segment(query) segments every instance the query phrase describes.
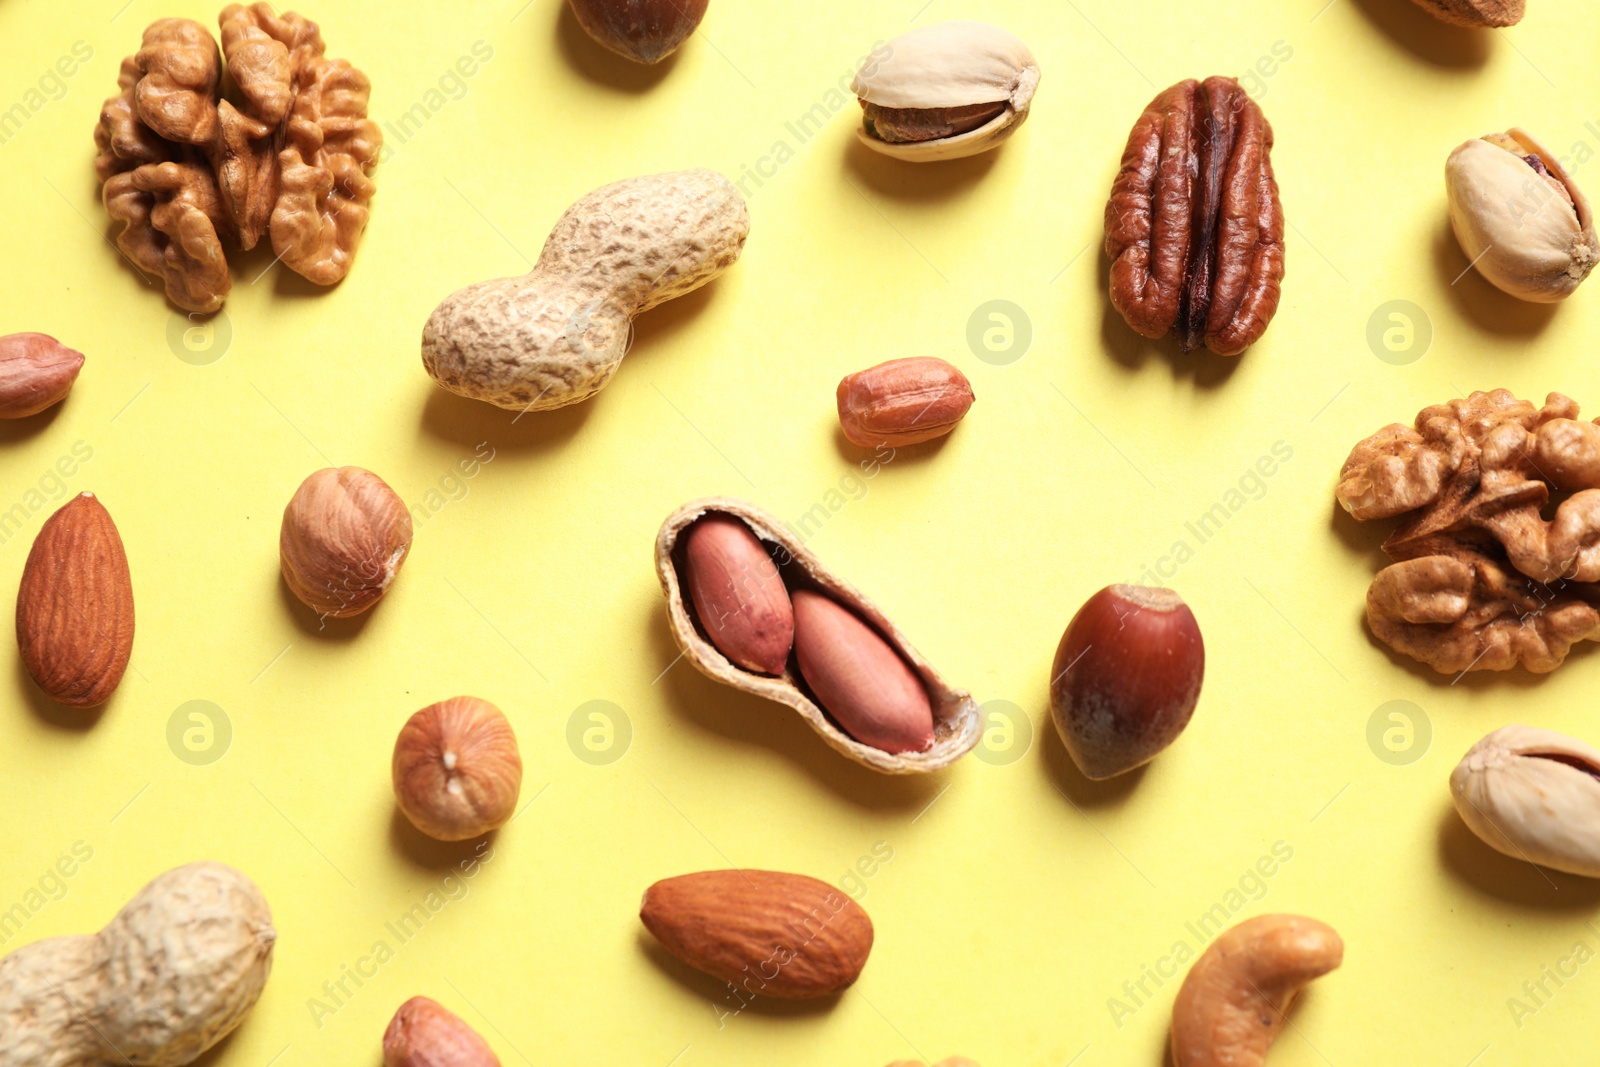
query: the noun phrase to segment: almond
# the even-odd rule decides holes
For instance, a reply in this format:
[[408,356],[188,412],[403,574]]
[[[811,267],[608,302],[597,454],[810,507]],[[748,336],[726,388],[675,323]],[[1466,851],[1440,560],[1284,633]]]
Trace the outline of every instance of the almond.
[[0,337],[0,419],[16,419],[34,415],[63,400],[70,391],[84,362],[83,354],[65,346],[50,336],[40,333],[18,333]]
[[351,466],[319,470],[306,478],[285,509],[280,536],[280,564],[285,581],[299,599],[321,615],[342,618],[358,615],[375,605],[394,580],[409,549],[413,533],[412,517],[401,499],[380,477],[361,467]]
[[734,663],[751,671],[775,676],[784,673],[794,636],[794,611],[777,566],[760,541],[744,523],[725,515],[708,515],[692,525],[685,538],[685,575],[698,620],[713,644]]
[[865,911],[842,891],[812,877],[756,870],[721,870],[685,875],[656,882],[644,893],[640,916],[645,926],[669,952],[690,966],[736,986],[740,993],[786,999],[809,999],[837,993],[854,982],[864,966],[873,944],[873,927]]
[[925,750],[934,742],[934,725],[929,695],[913,671],[886,641],[848,609],[824,595],[808,590],[796,590],[793,594],[796,654],[801,674],[823,706],[853,739],[890,753]]
[[403,1004],[389,1024],[383,1038],[383,1067],[500,1067],[500,1061],[483,1038],[457,1016],[427,997],[417,996]]
[[882,445],[894,447],[921,443],[950,433],[976,400],[970,382],[959,369],[944,360],[928,357],[895,359],[847,376],[837,386],[836,400],[841,427],[847,439],[858,446],[872,448]]
[[23,571],[17,602],[17,637],[23,663],[34,681],[55,701],[72,707],[93,707],[105,702],[117,687],[129,663],[135,624],[131,580],[124,548],[112,518],[92,493],[84,492],[67,503],[45,522],[34,542]]

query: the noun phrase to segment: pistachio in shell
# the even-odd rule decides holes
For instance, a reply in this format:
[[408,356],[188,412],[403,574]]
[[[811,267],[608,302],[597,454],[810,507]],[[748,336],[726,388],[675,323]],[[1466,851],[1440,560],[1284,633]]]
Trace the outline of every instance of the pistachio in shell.
[[869,57],[850,85],[864,109],[864,122],[857,135],[866,146],[885,155],[914,163],[962,158],[986,152],[1010,137],[1026,118],[1040,78],[1040,69],[1028,46],[1008,31],[980,22],[957,20],[923,26],[885,43]]
[[1551,303],[1566,299],[1588,275],[1600,257],[1600,242],[1588,201],[1557,158],[1525,130],[1515,129],[1467,141],[1452,152],[1445,166],[1451,225],[1464,253],[1483,276],[1503,292],[1528,302]]
[[1485,736],[1465,756],[1451,774],[1451,789],[1456,808],[1469,829],[1491,847],[1511,857],[1580,876],[1600,879],[1600,750],[1580,740],[1549,730],[1512,724]]
[[[982,713],[970,693],[951,687],[907,641],[898,628],[866,597],[831,573],[781,521],[745,501],[726,497],[710,497],[690,502],[667,516],[657,536],[654,561],[667,603],[669,629],[688,661],[713,680],[792,708],[829,746],[858,763],[886,774],[926,773],[946,767],[973,749],[981,737]],[[891,753],[853,738],[826,712],[801,673],[793,655],[780,675],[770,676],[742,668],[720,652],[695,612],[686,577],[686,531],[706,515],[730,518],[745,525],[770,553],[789,590],[820,592],[851,611],[902,658],[926,691],[933,716],[933,744],[919,750]]]

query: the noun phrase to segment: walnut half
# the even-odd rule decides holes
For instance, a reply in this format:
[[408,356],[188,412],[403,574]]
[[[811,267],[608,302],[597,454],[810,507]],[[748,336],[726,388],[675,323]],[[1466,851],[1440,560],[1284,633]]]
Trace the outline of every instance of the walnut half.
[[118,95],[106,100],[96,132],[96,165],[108,214],[121,225],[117,247],[142,270],[163,278],[170,301],[186,310],[209,313],[220,308],[231,286],[221,238],[251,249],[266,234],[277,256],[291,269],[320,285],[334,285],[347,274],[366,223],[375,186],[370,177],[383,142],[377,124],[366,118],[370,86],[365,76],[345,61],[326,59],[318,25],[290,11],[279,17],[267,3],[230,4],[220,15],[221,49],[201,24],[187,19],[163,18],[147,27],[139,51],[122,63]]
[[[1499,389],[1423,409],[1412,427],[1390,425],[1357,444],[1344,465],[1336,499],[1358,520],[1402,517],[1402,523],[1382,546],[1394,563],[1380,571],[1368,592],[1367,617],[1372,633],[1388,645],[1443,672],[1522,667],[1540,674],[1557,668],[1575,642],[1600,639],[1600,424],[1578,420],[1578,404],[1559,393],[1550,393],[1542,409]],[[1553,492],[1566,497],[1550,508]]]

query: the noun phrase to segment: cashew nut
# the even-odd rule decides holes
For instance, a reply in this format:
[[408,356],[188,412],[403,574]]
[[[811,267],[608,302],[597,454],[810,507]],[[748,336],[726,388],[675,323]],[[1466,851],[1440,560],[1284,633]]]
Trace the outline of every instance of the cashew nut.
[[1344,945],[1336,931],[1320,921],[1299,915],[1261,915],[1236,925],[1217,938],[1191,968],[1173,1006],[1172,1047],[1174,1067],[1260,1067],[1284,1023],[1290,1003],[1304,985],[1341,965]]

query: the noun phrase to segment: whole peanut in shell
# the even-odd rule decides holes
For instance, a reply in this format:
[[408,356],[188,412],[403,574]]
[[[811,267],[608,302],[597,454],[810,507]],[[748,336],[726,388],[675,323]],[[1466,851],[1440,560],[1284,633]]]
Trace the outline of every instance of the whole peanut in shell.
[[824,707],[854,739],[890,753],[921,751],[934,743],[933,719],[928,696],[917,677],[889,644],[848,609],[820,593],[797,589],[792,595],[795,614],[795,649],[801,673]]
[[241,1024],[256,1003],[269,976],[276,937],[269,909],[259,889],[240,872],[219,863],[195,863],[163,873],[140,890],[99,934],[50,938],[27,945],[0,960],[0,1067],[93,1067],[134,1064],[144,1067],[182,1067],[193,1062]]
[[608,384],[628,349],[634,316],[707,284],[738,260],[750,227],[748,208],[734,183],[713,170],[697,169],[632,178],[595,190],[572,205],[556,224],[532,273],[480,283],[453,293],[434,310],[423,330],[422,359],[429,374],[447,390],[513,410],[548,410],[583,401]]
[[895,359],[846,376],[837,386],[836,399],[841,429],[849,441],[866,449],[884,445],[895,447],[921,443],[950,433],[976,400],[970,382],[956,366],[931,356]]

